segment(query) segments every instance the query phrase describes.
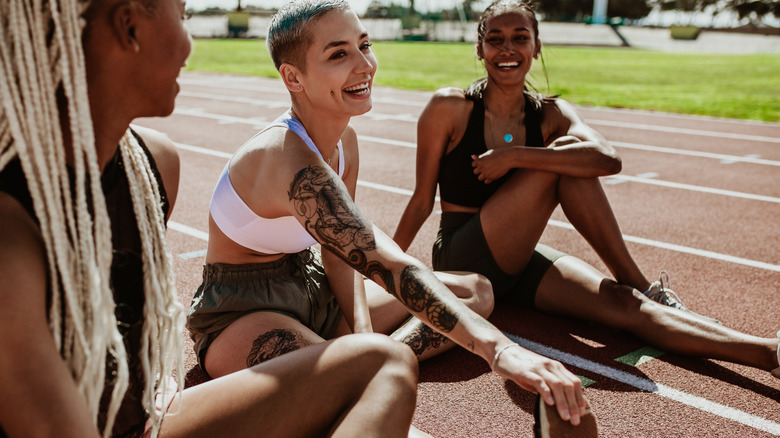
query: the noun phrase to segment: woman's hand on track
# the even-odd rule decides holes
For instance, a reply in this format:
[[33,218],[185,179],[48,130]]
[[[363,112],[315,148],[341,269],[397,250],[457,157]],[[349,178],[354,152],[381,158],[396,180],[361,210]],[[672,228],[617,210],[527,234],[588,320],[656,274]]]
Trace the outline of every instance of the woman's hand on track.
[[548,405],[555,405],[561,418],[570,422],[574,425],[579,425],[581,416],[585,412],[586,404],[580,379],[564,367],[561,363],[518,346],[501,352],[498,358],[493,365],[493,371],[505,378],[513,381],[526,390],[538,393]]

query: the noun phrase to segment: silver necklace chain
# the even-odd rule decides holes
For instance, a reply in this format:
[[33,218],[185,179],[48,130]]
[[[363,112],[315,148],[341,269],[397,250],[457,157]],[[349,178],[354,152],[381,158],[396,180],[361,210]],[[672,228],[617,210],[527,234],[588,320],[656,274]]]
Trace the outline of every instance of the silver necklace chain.
[[[490,111],[487,101],[483,97],[483,103],[488,113],[490,113],[488,120],[490,135],[491,140],[495,149],[497,144],[495,140],[493,125],[492,119],[493,115],[492,111]],[[508,144],[514,139],[511,133],[506,133],[503,138],[504,142]]]
[[332,160],[335,155],[335,153],[338,148],[337,146],[333,151],[330,156],[326,162],[329,167],[330,165]]

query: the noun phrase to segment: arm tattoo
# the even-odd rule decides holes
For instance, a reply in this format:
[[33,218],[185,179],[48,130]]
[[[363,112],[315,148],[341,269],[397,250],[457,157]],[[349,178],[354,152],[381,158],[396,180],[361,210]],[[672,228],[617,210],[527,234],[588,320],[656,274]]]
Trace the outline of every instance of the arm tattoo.
[[306,218],[305,227],[310,234],[327,249],[334,253],[355,269],[373,280],[380,280],[389,292],[395,295],[395,286],[391,272],[381,263],[367,260],[366,252],[376,250],[376,245],[372,224],[364,218],[351,201],[349,194],[342,190],[331,172],[323,168],[309,166],[299,171],[293,179],[288,194],[298,214]]
[[298,331],[289,329],[274,329],[259,336],[254,342],[246,361],[247,367],[251,367],[279,356],[299,349],[311,344]]
[[453,330],[458,321],[457,315],[443,302],[438,299],[427,285],[438,281],[433,274],[434,273],[409,264],[402,272],[400,282],[399,297],[410,309],[416,312],[421,312],[425,311],[429,321],[435,327],[443,332],[447,333]]

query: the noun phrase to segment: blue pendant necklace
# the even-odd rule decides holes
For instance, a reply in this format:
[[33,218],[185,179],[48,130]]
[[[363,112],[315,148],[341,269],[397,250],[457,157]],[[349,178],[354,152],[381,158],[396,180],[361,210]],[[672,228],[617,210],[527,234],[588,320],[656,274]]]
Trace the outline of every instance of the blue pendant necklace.
[[[486,110],[490,113],[490,117],[488,119],[490,134],[491,139],[495,148],[496,142],[494,137],[494,133],[492,119],[493,115],[489,108],[487,102],[483,98],[483,102]],[[506,133],[503,137],[504,142],[508,144],[512,142],[513,137],[510,133]]]

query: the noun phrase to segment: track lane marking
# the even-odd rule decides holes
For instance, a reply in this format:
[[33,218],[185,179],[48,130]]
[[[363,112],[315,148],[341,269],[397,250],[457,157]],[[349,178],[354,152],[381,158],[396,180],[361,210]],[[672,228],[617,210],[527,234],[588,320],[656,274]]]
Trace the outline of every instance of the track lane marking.
[[776,143],[780,144],[780,138],[774,137],[761,136],[714,131],[709,131],[696,129],[671,127],[666,126],[642,124],[587,118],[586,120],[588,124],[632,129],[639,130],[645,130],[669,133],[710,137],[715,137],[721,139],[731,139],[771,143]]
[[655,152],[696,157],[713,159],[730,164],[740,162],[780,167],[780,161],[764,159],[759,158],[755,156],[736,156],[732,155],[680,149],[623,142],[614,141],[610,141],[610,144],[618,148],[633,149]]
[[[711,137],[780,144],[780,138],[718,131],[711,131],[699,129],[672,127],[667,126],[615,121],[591,118],[585,118],[588,124],[629,129],[708,137]],[[197,98],[209,100],[249,104],[253,106],[265,106],[269,108],[284,108],[289,107],[289,100],[269,100],[235,96],[228,96],[203,92],[179,91],[181,96]],[[404,122],[417,123],[418,117],[408,114],[390,114],[375,112],[369,112],[362,116],[379,120],[395,120]],[[381,98],[376,98],[376,102],[381,104]],[[396,98],[391,102],[385,103],[398,103]]]
[[[780,265],[757,261],[725,254],[669,243],[630,235],[622,234],[624,240],[626,241],[673,251],[712,259],[776,272],[780,272]],[[569,223],[550,219],[547,224],[574,231],[577,230]]]
[[[626,241],[678,252],[690,254],[712,259],[718,260],[771,271],[780,272],[780,266],[773,264],[739,257],[691,247],[634,236],[622,234],[625,241]],[[396,194],[409,197],[414,193],[410,190],[362,180],[358,180],[356,185],[364,187]],[[179,143],[175,143],[177,147],[183,150],[229,159],[232,155],[226,152],[216,151],[196,146]],[[547,224],[557,227],[571,230],[575,230],[573,226],[569,223],[550,219]],[[656,180],[645,180],[629,177],[624,177],[633,180],[637,180],[648,183],[657,182]],[[437,195],[436,200],[440,200]],[[673,183],[663,183],[666,184],[675,184]]]
[[[759,430],[780,435],[780,424],[770,420],[691,394],[673,388],[641,377],[636,376],[578,356],[517,336],[507,332],[503,332],[511,339],[525,348],[567,364],[628,385],[643,391],[676,401],[695,408]],[[168,228],[204,241],[208,241],[208,233],[174,221],[168,221]],[[596,382],[591,379],[583,376],[579,376],[584,386],[589,386]]]
[[[677,149],[657,146],[636,144],[632,143],[609,141],[614,147],[622,148],[644,150],[648,151],[713,159],[720,161],[742,162],[747,163],[780,167],[780,161],[757,158],[753,157],[711,153],[691,150]],[[199,117],[218,121],[219,123],[228,124],[233,123],[250,125],[260,130],[272,121],[262,118],[245,118],[211,113],[199,108],[181,106],[174,109],[174,114],[195,117]],[[417,143],[358,134],[358,140],[415,149]],[[405,116],[394,118],[398,120],[405,118]],[[387,118],[376,117],[380,120],[387,120]],[[370,113],[361,117],[371,117]]]
[[570,365],[628,385],[640,390],[657,395],[750,427],[773,434],[780,435],[780,423],[761,417],[691,394],[673,388],[596,362],[526,339],[510,333],[504,332],[508,337],[522,346],[537,353]]

